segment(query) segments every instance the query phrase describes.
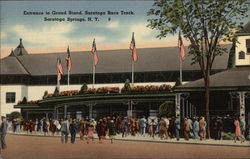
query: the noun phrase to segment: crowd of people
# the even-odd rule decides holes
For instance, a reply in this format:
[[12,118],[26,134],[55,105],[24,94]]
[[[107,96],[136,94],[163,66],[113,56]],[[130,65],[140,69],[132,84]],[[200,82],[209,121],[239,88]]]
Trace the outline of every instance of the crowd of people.
[[[98,137],[99,143],[108,136],[112,144],[116,135],[119,134],[124,138],[129,135],[134,136],[149,136],[153,138],[158,137],[163,140],[176,138],[178,142],[182,136],[185,140],[189,140],[190,138],[198,140],[205,140],[207,137],[207,123],[204,117],[199,117],[185,118],[181,120],[179,116],[175,117],[164,117],[160,118],[154,117],[147,117],[143,116],[140,118],[135,118],[121,117],[104,117],[97,120],[91,119],[84,119],[80,120],[72,119],[61,119],[49,120],[44,118],[39,120],[16,120],[16,119],[12,121],[12,128],[13,132],[26,132],[30,134],[42,133],[46,136],[47,135],[57,135],[61,134],[61,143],[68,143],[68,136],[71,135],[71,143],[74,143],[76,138],[76,134],[79,133],[80,139],[85,140],[89,143],[94,140],[94,134],[96,133]],[[240,140],[241,142],[245,141],[246,124],[243,118],[232,118],[228,116],[223,118],[221,117],[216,117],[211,119],[210,131],[211,137],[216,140],[222,140],[222,132],[227,132],[235,133],[234,141]]]

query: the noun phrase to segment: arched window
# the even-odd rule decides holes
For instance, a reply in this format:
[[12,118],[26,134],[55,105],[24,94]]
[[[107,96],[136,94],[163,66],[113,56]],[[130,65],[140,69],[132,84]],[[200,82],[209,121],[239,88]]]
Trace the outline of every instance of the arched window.
[[237,59],[245,59],[245,52],[241,51],[239,53],[239,58]]

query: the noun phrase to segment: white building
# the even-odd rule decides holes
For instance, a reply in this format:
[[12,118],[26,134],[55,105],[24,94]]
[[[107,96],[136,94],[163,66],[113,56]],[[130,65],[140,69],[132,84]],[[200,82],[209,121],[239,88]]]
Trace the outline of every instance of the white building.
[[[45,91],[53,93],[57,83],[57,73],[56,64],[57,58],[61,59],[65,71],[66,69],[66,63],[65,61],[66,53],[55,53],[29,54],[25,49],[20,38],[20,43],[15,50],[11,52],[9,56],[0,60],[1,96],[0,115],[5,115],[18,110],[13,107],[15,105],[25,97],[26,97],[28,101],[41,99]],[[176,47],[170,47],[166,48],[151,48],[137,49],[139,59],[135,66],[135,85],[154,85],[169,84],[173,86],[179,76],[179,62],[178,55],[180,50]],[[126,79],[131,79],[131,61],[130,50],[106,50],[104,51],[98,51],[100,61],[96,69],[96,83],[95,88],[104,87],[118,87],[122,88]],[[67,85],[67,73],[62,77],[60,91],[71,90],[79,90],[83,83],[87,83],[90,89],[92,86],[92,55],[88,51],[83,52],[71,52],[72,66],[70,74],[70,86]],[[235,51],[235,66],[250,66],[250,22],[238,33],[238,42]],[[202,77],[198,65],[191,65],[191,57],[187,56],[183,64],[183,81],[193,81]],[[227,70],[228,54],[223,54],[225,55],[217,57],[214,63],[212,74],[222,71]],[[227,48],[231,47],[229,44]]]

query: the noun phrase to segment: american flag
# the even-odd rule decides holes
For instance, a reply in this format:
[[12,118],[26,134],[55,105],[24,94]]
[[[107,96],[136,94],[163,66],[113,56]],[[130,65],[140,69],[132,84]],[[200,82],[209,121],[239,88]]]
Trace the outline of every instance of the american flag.
[[71,64],[72,66],[71,60],[69,48],[69,47],[68,45],[67,52],[66,60],[67,66],[67,70],[70,71],[71,69]]
[[98,58],[96,46],[95,39],[94,38],[92,45],[92,47],[91,51],[94,57],[94,65],[96,66],[99,60]]
[[57,65],[56,65],[58,70],[57,79],[59,82],[61,79],[62,74],[63,76],[63,68],[61,63],[61,59],[59,58],[57,58]]
[[130,45],[130,49],[132,52],[132,60],[136,62],[138,59],[138,57],[136,51],[136,46],[134,36],[134,31],[132,34],[132,37]]
[[180,56],[181,60],[184,60],[185,58],[185,49],[182,39],[181,34],[179,31],[178,45],[178,46],[180,49]]

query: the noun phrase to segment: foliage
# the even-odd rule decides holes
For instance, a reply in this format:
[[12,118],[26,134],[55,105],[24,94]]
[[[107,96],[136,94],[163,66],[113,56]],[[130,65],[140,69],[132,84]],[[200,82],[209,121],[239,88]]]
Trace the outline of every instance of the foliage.
[[48,93],[47,89],[44,93],[43,98],[47,97]]
[[164,102],[164,103],[160,105],[159,110],[159,114],[162,116],[171,117],[169,116],[174,116],[175,114],[175,105],[173,101],[168,101]]
[[23,104],[27,104],[27,98],[25,97],[23,97],[23,99],[21,103]]
[[235,134],[229,132],[229,133],[222,132],[222,139],[225,140],[234,140],[234,138]]
[[232,44],[232,46],[229,53],[228,63],[227,68],[229,69],[233,67],[234,67],[235,63],[235,54],[236,40],[234,40]]
[[174,90],[176,87],[182,85],[182,84],[179,77],[178,77],[175,83],[175,84],[172,89]]
[[129,79],[126,79],[124,86],[124,90],[126,91],[130,91],[131,89],[130,83]]
[[55,89],[53,95],[55,96],[59,96],[59,91],[58,87],[55,87]]
[[235,32],[242,27],[242,23],[238,24],[237,22],[248,16],[246,15],[247,7],[246,0],[225,0],[221,1],[217,0],[204,0],[200,1],[194,0],[156,0],[153,6],[153,8],[148,11],[148,15],[154,17],[148,20],[149,24],[147,25],[152,29],[159,30],[160,32],[157,36],[157,38],[163,38],[170,34],[174,34],[181,30],[183,35],[183,36],[188,39],[190,43],[189,48],[189,54],[192,58],[192,64],[198,63],[204,80],[205,96],[205,108],[208,127],[208,135],[210,138],[209,103],[209,88],[210,84],[209,81],[211,69],[216,56],[220,56],[228,51],[221,46],[221,42],[231,42],[236,38]]
[[84,83],[81,88],[79,94],[83,94],[87,93],[88,87],[86,83]]
[[156,18],[149,19],[148,27],[161,31],[157,38],[162,38],[167,36],[167,34],[175,34],[179,30],[181,30],[185,38],[186,38],[190,41],[189,52],[193,58],[193,63],[198,63],[204,70],[209,69],[213,66],[211,65],[206,68],[207,63],[212,64],[216,56],[221,55],[227,51],[221,47],[220,42],[225,41],[230,41],[232,42],[235,37],[235,31],[241,27],[242,23],[239,26],[236,22],[236,20],[240,20],[248,15],[244,13],[247,11],[247,5],[244,6],[244,0],[226,0],[222,1],[214,0],[205,0],[201,1],[189,0],[184,1],[182,0],[157,0],[154,4],[152,9],[148,10],[148,15],[152,15]]
[[[86,95],[89,94],[97,94],[95,93],[102,94],[119,93],[129,93],[133,92],[138,93],[142,93],[146,92],[151,93],[158,93],[162,91],[171,91],[172,87],[172,86],[164,84],[159,86],[151,85],[141,86],[129,87],[131,86],[124,87],[121,89],[118,87],[103,87],[95,89],[90,88],[86,90],[84,90]],[[47,95],[43,96],[43,99],[58,96],[68,96],[77,95],[81,95],[83,94],[81,91],[77,90],[72,90],[64,91],[56,93],[55,92],[57,92],[57,90],[55,90],[54,93],[55,94],[49,93]],[[22,102],[18,103],[21,104],[21,103]]]
[[8,117],[11,122],[13,119],[22,119],[22,116],[20,112],[14,111],[10,113]]
[[58,94],[61,96],[74,95],[79,94],[79,90],[71,90],[69,91],[63,91]]

